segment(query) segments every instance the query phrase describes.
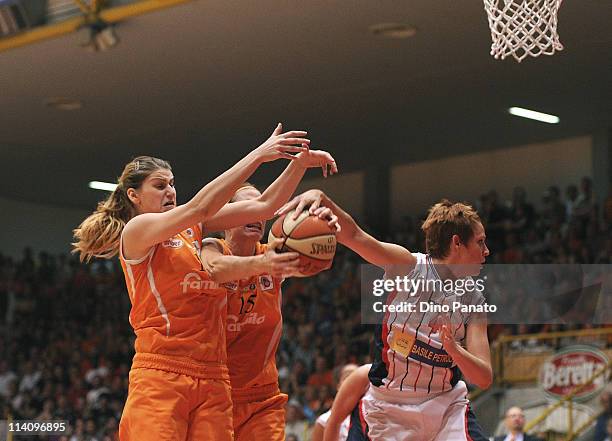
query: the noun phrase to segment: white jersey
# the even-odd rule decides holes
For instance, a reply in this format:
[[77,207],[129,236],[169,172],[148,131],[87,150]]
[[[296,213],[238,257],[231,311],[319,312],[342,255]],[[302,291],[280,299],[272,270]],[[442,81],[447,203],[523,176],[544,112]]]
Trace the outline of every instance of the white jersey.
[[[417,263],[407,279],[421,280],[420,284],[412,285],[422,287],[411,291],[394,291],[387,297],[386,304],[396,306],[410,303],[415,304],[411,311],[399,312],[386,312],[381,325],[377,326],[375,341],[376,347],[375,354],[376,360],[369,373],[370,382],[381,391],[404,396],[421,397],[426,398],[452,389],[459,381],[460,373],[452,359],[443,348],[436,325],[441,314],[448,316],[453,326],[455,338],[460,343],[464,342],[466,326],[470,319],[470,313],[462,311],[455,302],[464,305],[482,305],[485,301],[482,292],[475,289],[458,294],[459,289],[451,290],[437,288],[445,285],[448,280],[442,281],[428,254],[415,253]],[[439,305],[447,305],[451,312],[439,312]],[[438,305],[428,310],[428,305]]]
[[[348,437],[349,428],[350,422],[350,416],[346,418],[341,422],[339,434],[338,441],[346,441]],[[320,415],[316,420],[315,424],[319,424],[321,426],[325,429],[328,421],[331,414],[331,410],[328,411]]]

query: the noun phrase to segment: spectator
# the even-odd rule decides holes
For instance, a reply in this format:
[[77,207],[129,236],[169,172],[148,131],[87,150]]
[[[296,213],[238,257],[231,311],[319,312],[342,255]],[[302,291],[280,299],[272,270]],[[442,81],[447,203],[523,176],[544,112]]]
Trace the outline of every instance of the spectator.
[[526,190],[522,187],[515,187],[513,191],[513,197],[510,212],[511,225],[510,229],[520,234],[521,234],[531,228],[533,224],[535,215],[533,205],[527,202],[526,197]]
[[26,391],[30,391],[34,389],[41,377],[41,372],[37,370],[34,370],[32,361],[27,361],[24,366],[24,370],[23,372],[21,381],[19,385],[19,389],[21,392]]
[[600,395],[600,403],[603,411],[601,415],[597,418],[595,428],[595,432],[594,436],[593,441],[604,441],[606,437],[610,435],[609,431],[607,430],[607,426],[609,426],[609,421],[612,417],[612,389],[608,386]]
[[524,262],[524,255],[522,250],[519,246],[517,236],[515,233],[507,233],[505,242],[507,247],[503,253],[502,262],[508,264],[516,264]]
[[309,438],[310,430],[308,422],[304,417],[299,402],[294,400],[290,400],[287,405],[285,421],[286,419],[285,432],[287,438],[292,435],[303,441],[307,441]]
[[577,205],[578,201],[578,190],[575,185],[571,184],[566,187],[565,196],[566,218],[567,221],[570,222],[574,219],[575,213],[575,209]]
[[540,439],[531,435],[524,433],[523,429],[525,424],[525,418],[522,409],[518,407],[511,407],[506,412],[504,421],[507,431],[507,435],[498,436],[493,439],[496,441],[541,441]]
[[482,214],[482,218],[486,228],[488,246],[492,253],[494,252],[498,252],[503,249],[504,234],[509,217],[504,207],[499,202],[497,192],[492,189],[483,199],[483,204],[484,210]]
[[542,216],[542,223],[544,227],[549,227],[553,222],[557,221],[562,224],[566,218],[566,210],[560,198],[560,189],[556,186],[550,186],[542,197],[542,203],[543,207]]
[[10,390],[10,384],[14,382],[18,377],[13,371],[9,369],[8,364],[6,360],[0,360],[0,398],[8,398]]
[[584,221],[591,213],[596,206],[596,198],[593,192],[592,186],[592,182],[591,178],[587,177],[582,177],[580,185],[580,192],[576,199],[576,204],[574,208],[574,215],[578,220]]
[[317,356],[315,363],[315,370],[310,376],[307,383],[308,385],[317,386],[333,386],[333,376],[332,371],[328,369],[327,362],[325,358],[321,356]]
[[609,418],[607,422],[606,429],[606,433],[607,435],[604,441],[612,441],[612,418]]

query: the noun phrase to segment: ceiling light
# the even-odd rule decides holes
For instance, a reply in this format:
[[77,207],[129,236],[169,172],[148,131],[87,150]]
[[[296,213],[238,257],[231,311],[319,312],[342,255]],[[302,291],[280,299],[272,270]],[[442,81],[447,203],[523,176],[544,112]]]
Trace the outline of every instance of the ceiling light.
[[89,188],[90,188],[98,190],[110,191],[110,192],[114,191],[117,186],[117,184],[110,183],[98,181],[92,181],[88,184]]
[[400,39],[404,39],[412,37],[417,33],[417,29],[413,26],[405,24],[397,23],[378,23],[369,27],[369,31],[374,35],[383,37],[387,38]]
[[507,111],[511,114],[517,116],[534,120],[551,124],[556,124],[560,122],[559,116],[552,115],[518,107],[512,107]]
[[82,108],[82,104],[79,100],[62,97],[53,97],[45,100],[45,105],[48,107],[53,108],[58,110],[69,111],[77,110]]

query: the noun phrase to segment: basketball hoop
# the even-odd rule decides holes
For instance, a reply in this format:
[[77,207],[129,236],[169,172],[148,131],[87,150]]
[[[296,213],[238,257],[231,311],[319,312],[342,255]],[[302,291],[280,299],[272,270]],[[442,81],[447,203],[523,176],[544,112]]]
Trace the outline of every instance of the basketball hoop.
[[497,59],[504,59],[511,54],[519,63],[528,56],[551,55],[563,49],[557,31],[557,16],[562,0],[484,0],[484,4],[487,14],[492,37],[491,54]]

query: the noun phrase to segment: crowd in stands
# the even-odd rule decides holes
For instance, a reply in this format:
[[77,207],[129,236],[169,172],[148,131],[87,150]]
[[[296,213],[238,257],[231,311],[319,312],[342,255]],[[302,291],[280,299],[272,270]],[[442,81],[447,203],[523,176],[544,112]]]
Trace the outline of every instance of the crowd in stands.
[[[133,353],[134,335],[128,321],[130,305],[122,272],[117,260],[81,264],[73,255],[54,256],[26,249],[20,260],[0,255],[0,408],[4,419],[8,415],[15,420],[68,420],[70,429],[64,435],[30,438],[69,441],[114,441],[127,391],[129,370]],[[301,441],[307,439],[309,429],[316,417],[330,408],[334,396],[338,370],[347,363],[364,364],[370,360],[371,327],[360,323],[360,258],[341,246],[332,269],[310,278],[285,281],[283,292],[284,331],[277,356],[280,388],[291,397],[287,409],[287,435]],[[562,196],[559,188],[553,186],[543,195],[537,211],[522,188],[516,188],[511,201],[504,203],[493,190],[474,203],[485,223],[492,262],[500,263],[612,263],[612,196],[601,208],[596,204],[590,179],[584,177],[579,188],[570,185]],[[379,237],[402,244],[415,251],[424,251],[419,219],[406,218],[391,234],[378,231]],[[544,330],[541,326],[503,326],[491,329],[492,338],[503,333],[526,333]]]

